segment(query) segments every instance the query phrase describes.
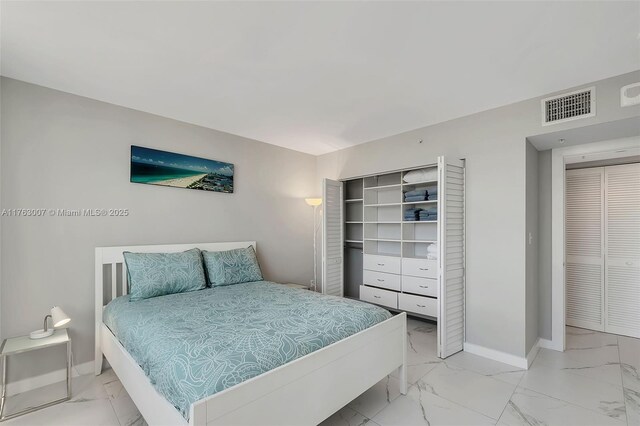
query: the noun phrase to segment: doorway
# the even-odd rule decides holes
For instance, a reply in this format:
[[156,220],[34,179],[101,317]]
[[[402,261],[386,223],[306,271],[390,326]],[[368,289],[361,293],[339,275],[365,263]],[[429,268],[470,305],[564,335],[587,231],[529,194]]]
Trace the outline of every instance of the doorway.
[[608,161],[640,155],[640,137],[633,137],[554,149],[552,151],[552,265],[552,338],[549,347],[556,350],[564,351],[566,338],[566,306],[567,302],[565,280],[566,265],[565,240],[565,209],[566,203],[565,190],[567,165],[595,161]]
[[627,157],[567,164],[565,176],[565,251],[566,325],[570,326],[640,338],[640,237],[640,156]]

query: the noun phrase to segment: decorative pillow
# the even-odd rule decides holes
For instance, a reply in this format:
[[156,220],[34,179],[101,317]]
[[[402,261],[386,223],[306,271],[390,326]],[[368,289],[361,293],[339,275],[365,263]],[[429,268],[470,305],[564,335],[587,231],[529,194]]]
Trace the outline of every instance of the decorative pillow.
[[214,252],[202,251],[202,255],[207,272],[208,282],[210,286],[222,286],[263,280],[262,274],[257,259],[253,246],[245,248]]
[[127,252],[123,253],[128,272],[130,292],[130,301],[134,301],[169,294],[187,292],[206,288],[206,280],[200,250],[196,248],[179,253],[137,253]]
[[405,174],[403,178],[404,182],[409,183],[421,182],[428,181],[434,181],[438,179],[438,171],[437,166],[433,168],[429,168],[414,170],[409,172]]

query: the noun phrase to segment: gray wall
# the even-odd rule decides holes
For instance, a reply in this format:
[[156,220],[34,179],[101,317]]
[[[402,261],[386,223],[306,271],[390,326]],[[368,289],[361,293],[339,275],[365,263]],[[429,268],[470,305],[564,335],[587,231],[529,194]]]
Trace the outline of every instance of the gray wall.
[[525,236],[526,224],[526,138],[530,136],[622,119],[633,115],[636,111],[630,108],[622,109],[619,102],[619,91],[622,86],[640,80],[640,71],[592,83],[587,83],[577,88],[596,85],[598,108],[596,117],[568,122],[546,127],[541,126],[540,98],[533,99],[388,137],[318,157],[318,176],[339,179],[432,163],[439,154],[467,159],[467,271],[466,338],[468,342],[519,356],[525,356],[527,351],[526,267],[527,249]]
[[[131,213],[127,218],[56,217],[24,218],[2,217],[2,336],[21,335],[42,326],[42,319],[54,303],[60,305],[72,318],[71,333],[76,364],[91,361],[93,354],[94,246],[256,240],[259,259],[266,278],[275,281],[307,283],[312,276],[312,210],[302,199],[315,194],[316,160],[313,156],[224,133],[8,79],[2,77],[2,126],[1,191],[4,208],[129,208]],[[235,163],[235,194],[224,194],[129,183],[130,144],[140,145]],[[34,357],[21,357],[12,363],[10,380],[14,380],[63,367],[63,355],[51,351]],[[20,367],[29,362],[28,372]]]
[[538,279],[539,283],[538,292],[538,321],[539,337],[549,340],[552,338],[552,289],[551,285],[552,275],[551,263],[552,235],[551,225],[552,217],[551,170],[551,150],[547,150],[538,152],[538,226],[539,234],[538,257]]
[[539,289],[538,252],[539,238],[538,219],[538,152],[531,143],[526,142],[526,230],[525,234],[526,244],[526,274],[525,283],[526,287],[525,302],[526,313],[525,320],[525,334],[526,332],[525,353],[528,354],[535,344],[539,336],[538,323],[538,293]]

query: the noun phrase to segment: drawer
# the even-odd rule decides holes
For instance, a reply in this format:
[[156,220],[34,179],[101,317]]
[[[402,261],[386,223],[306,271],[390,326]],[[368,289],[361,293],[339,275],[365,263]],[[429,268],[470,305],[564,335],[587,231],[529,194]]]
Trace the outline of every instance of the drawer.
[[367,270],[363,270],[363,283],[366,285],[385,288],[397,291],[400,291],[401,285],[401,279],[400,275],[386,273]]
[[400,274],[401,264],[401,259],[397,257],[370,255],[365,254],[363,257],[363,269],[369,270],[390,273]]
[[403,275],[407,275],[419,277],[432,278],[437,278],[437,261],[435,260],[418,259],[408,258],[402,258],[402,271]]
[[434,297],[438,297],[438,283],[437,279],[417,277],[404,275],[402,277],[402,291],[405,292]]
[[438,317],[438,299],[401,293],[398,295],[399,309],[406,311],[433,317]]
[[396,309],[398,308],[398,293],[391,291],[365,286],[360,286],[360,299],[364,301],[381,305]]

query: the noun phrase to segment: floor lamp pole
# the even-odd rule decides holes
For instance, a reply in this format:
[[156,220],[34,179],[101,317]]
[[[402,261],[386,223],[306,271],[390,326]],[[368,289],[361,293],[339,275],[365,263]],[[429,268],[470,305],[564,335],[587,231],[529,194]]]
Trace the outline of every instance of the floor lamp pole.
[[314,206],[313,216],[313,241],[314,251],[313,249],[314,257],[314,272],[313,291],[317,291],[317,231],[318,231],[316,223],[317,219],[317,210],[318,206]]

